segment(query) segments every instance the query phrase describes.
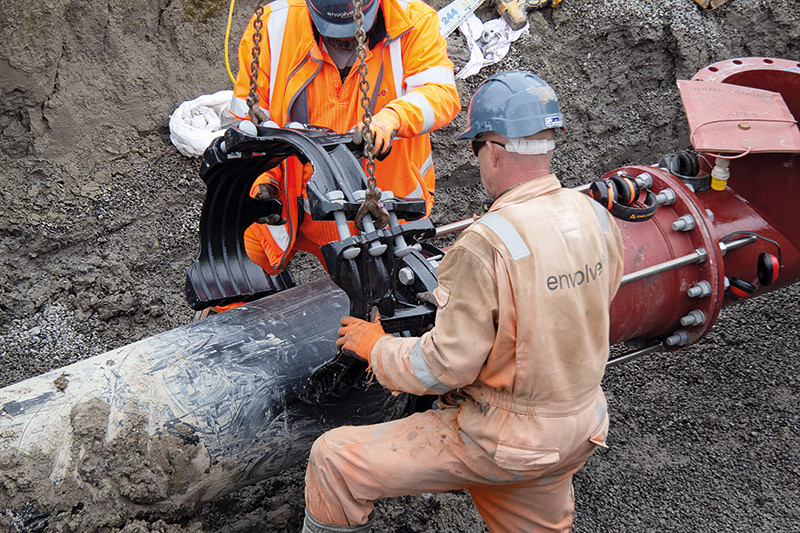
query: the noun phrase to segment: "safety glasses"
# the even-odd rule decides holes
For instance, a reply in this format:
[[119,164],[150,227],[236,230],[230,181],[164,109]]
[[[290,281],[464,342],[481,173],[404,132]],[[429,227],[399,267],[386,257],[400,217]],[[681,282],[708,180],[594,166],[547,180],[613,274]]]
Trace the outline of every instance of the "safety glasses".
[[488,143],[497,144],[495,145],[501,146],[505,148],[505,145],[497,142],[488,140],[487,141],[471,140],[471,147],[474,155],[477,157],[478,153],[483,146]]

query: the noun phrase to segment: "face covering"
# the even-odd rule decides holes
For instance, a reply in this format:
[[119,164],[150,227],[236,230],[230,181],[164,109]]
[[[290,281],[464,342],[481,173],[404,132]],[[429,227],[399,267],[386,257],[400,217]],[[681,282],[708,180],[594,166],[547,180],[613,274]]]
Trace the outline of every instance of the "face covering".
[[343,69],[353,65],[357,56],[357,43],[356,39],[343,39],[322,37],[322,40],[325,45],[325,49],[338,69]]

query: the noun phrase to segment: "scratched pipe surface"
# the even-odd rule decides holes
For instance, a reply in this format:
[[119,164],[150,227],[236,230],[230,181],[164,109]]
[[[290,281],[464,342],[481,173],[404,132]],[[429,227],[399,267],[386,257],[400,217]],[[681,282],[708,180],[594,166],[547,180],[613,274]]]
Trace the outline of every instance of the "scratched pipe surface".
[[[401,415],[409,399],[392,397],[377,383],[333,403],[309,405],[297,399],[315,369],[332,358],[339,319],[350,309],[346,295],[327,280],[320,280],[88,359],[0,390],[0,511],[34,500],[39,508],[47,508],[45,491],[55,499],[116,498],[108,489],[137,477],[137,473],[109,474],[109,480],[96,480],[87,470],[91,452],[101,458],[105,452],[139,454],[140,471],[155,471],[165,489],[154,494],[151,487],[130,488],[119,500],[149,507],[191,508],[304,461],[314,439],[326,429],[340,425],[373,423]],[[136,424],[150,442],[140,450],[133,449],[138,441],[124,438]],[[183,465],[176,463],[177,450],[162,446],[170,441],[192,449]],[[90,439],[92,419],[102,418],[100,432]],[[99,470],[124,466],[111,458]],[[15,489],[4,490],[4,475],[17,485]]]

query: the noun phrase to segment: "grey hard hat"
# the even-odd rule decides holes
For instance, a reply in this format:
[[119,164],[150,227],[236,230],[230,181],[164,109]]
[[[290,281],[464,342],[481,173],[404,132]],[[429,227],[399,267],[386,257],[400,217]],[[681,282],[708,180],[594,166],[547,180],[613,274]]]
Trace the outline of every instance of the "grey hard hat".
[[521,71],[510,71],[493,75],[480,85],[471,99],[468,111],[468,127],[457,139],[471,139],[489,131],[498,133],[508,138],[520,138],[530,136],[547,129],[564,128],[565,121],[560,109],[555,92],[544,80],[530,73]]
[[[357,27],[354,17],[355,9],[353,0],[305,0],[314,24],[317,29],[323,36],[331,38],[348,38],[356,36]],[[372,27],[380,4],[380,0],[362,0],[362,10],[364,17],[363,30],[367,31]]]

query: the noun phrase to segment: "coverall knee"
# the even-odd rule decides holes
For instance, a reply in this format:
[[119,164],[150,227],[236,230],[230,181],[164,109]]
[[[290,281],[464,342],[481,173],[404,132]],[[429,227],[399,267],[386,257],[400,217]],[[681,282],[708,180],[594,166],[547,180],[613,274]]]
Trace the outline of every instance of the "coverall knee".
[[[595,447],[590,443],[581,451],[583,458],[575,467],[559,473],[548,471],[544,480],[539,472],[514,472],[499,467],[486,452],[459,429],[456,407],[417,413],[403,419],[370,426],[337,428],[326,433],[315,442],[312,448],[306,475],[306,504],[308,513],[320,522],[339,526],[365,524],[371,517],[376,499],[419,493],[468,489],[476,500],[476,504],[491,531],[567,531],[572,523],[571,477]],[[531,504],[531,498],[542,498],[539,502]]]

